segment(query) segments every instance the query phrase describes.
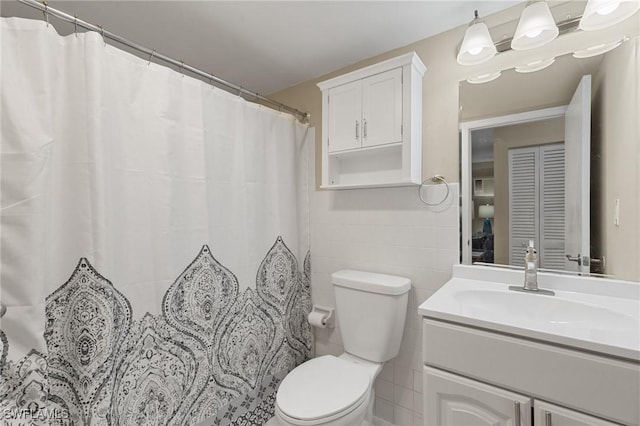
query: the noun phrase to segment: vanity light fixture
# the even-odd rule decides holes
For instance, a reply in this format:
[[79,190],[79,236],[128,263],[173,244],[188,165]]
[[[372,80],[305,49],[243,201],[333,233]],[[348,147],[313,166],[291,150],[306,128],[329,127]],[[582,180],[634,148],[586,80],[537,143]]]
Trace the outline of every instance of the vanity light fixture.
[[496,71],[498,72],[483,74],[475,77],[471,77],[467,79],[467,82],[473,84],[480,84],[489,82],[495,80],[501,76],[501,71]]
[[537,60],[514,68],[515,71],[521,73],[528,73],[538,71],[546,68],[551,65],[555,62],[555,57],[551,58]]
[[522,13],[514,36],[511,42],[511,48],[514,50],[526,50],[542,46],[554,40],[559,35],[559,30],[552,15],[548,5],[545,0],[534,0],[528,2]]
[[624,42],[628,40],[628,37],[626,37],[610,42],[600,44],[576,51],[573,53],[573,57],[581,59],[595,56],[606,53],[614,49],[619,46]]
[[603,29],[621,22],[630,17],[640,9],[640,1],[636,0],[619,1],[605,0],[589,0],[587,4],[579,25],[579,29],[587,31]]
[[466,30],[457,58],[457,62],[461,65],[475,65],[483,63],[494,57],[497,51],[486,24],[478,16],[478,12],[476,9],[475,18],[471,22]]

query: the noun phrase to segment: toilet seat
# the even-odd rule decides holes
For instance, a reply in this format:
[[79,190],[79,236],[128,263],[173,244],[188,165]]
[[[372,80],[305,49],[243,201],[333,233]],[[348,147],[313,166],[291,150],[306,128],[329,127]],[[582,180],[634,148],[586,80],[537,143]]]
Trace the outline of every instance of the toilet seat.
[[313,425],[325,423],[347,415],[367,403],[369,398],[371,387],[370,376],[366,370],[351,362],[330,355],[326,355],[310,360],[291,371],[282,382],[278,390],[276,398],[276,409],[281,417],[287,422],[297,425]]

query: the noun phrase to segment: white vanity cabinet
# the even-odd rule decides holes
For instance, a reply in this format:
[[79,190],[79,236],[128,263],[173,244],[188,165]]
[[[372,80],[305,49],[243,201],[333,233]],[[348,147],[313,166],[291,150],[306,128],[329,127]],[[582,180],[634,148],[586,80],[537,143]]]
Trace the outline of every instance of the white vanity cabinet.
[[640,370],[637,362],[587,352],[483,329],[426,317],[423,321],[423,383],[424,425],[429,426],[497,425],[514,426],[589,426],[639,425],[639,412]]
[[415,53],[410,53],[317,84],[323,92],[322,149],[322,188],[334,189],[408,185],[421,183],[421,159],[422,77],[427,69]]
[[473,425],[478,426],[531,426],[531,401],[528,397],[456,375],[429,367],[424,367],[424,420],[426,425],[453,426]]
[[426,366],[424,366],[424,425],[454,426],[620,426],[618,424],[556,405],[533,399],[527,396]]
[[534,424],[544,426],[617,426],[617,424],[613,423],[587,415],[552,404],[535,400],[534,403]]

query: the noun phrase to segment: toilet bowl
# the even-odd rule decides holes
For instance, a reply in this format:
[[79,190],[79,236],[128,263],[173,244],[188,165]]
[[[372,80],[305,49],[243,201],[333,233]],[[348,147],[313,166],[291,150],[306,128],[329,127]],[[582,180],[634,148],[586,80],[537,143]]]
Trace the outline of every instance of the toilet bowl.
[[366,420],[371,421],[372,402],[374,398],[373,383],[383,365],[359,359],[348,354],[343,354],[339,357],[327,355],[312,359],[293,370],[281,383],[276,398],[275,416],[276,424],[283,426],[348,426],[361,425]]
[[283,379],[276,396],[275,417],[267,424],[283,426],[354,426],[371,424],[374,398],[373,384],[385,362],[395,357],[398,353],[405,320],[408,295],[412,283],[406,278],[361,271],[345,270],[332,274],[336,305],[345,351],[340,357],[327,355],[312,359],[295,368]]

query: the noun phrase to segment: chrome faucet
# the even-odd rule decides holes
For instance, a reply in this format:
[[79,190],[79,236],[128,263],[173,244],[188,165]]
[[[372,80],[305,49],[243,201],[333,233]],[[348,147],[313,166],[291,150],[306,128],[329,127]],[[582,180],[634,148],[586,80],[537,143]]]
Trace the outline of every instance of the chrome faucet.
[[552,291],[548,290],[539,289],[537,281],[537,252],[534,246],[533,240],[530,240],[525,255],[525,275],[523,287],[514,286],[510,286],[508,290],[527,292],[532,292],[537,294],[552,295],[556,294]]
[[533,291],[538,291],[537,276],[537,252],[533,245],[533,240],[529,240],[529,245],[526,251],[525,258],[525,269],[524,290]]

